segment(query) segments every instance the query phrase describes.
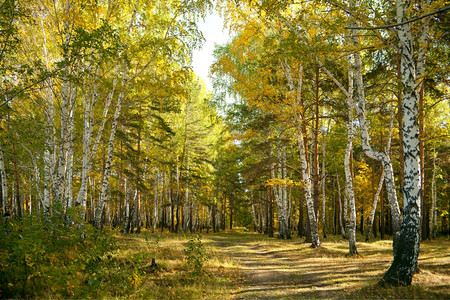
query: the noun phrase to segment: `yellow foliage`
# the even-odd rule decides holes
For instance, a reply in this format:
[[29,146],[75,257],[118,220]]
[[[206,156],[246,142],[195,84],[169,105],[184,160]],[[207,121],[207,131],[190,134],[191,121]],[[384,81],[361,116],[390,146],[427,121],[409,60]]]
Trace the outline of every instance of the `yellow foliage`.
[[369,215],[371,210],[373,196],[378,182],[378,176],[374,176],[374,172],[372,168],[363,160],[361,161],[356,161],[355,164],[357,171],[354,177],[354,188],[356,200],[356,204],[358,213],[360,213],[362,208],[364,209],[364,214],[366,218]]
[[286,179],[276,178],[271,178],[267,180],[266,179],[265,186],[300,186],[303,184],[300,182],[294,181],[287,177]]

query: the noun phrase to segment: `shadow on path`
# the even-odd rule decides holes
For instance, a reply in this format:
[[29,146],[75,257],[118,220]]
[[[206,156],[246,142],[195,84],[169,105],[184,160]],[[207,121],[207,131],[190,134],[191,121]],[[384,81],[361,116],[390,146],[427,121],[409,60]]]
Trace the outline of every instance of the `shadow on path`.
[[[367,253],[360,256],[346,257],[346,243],[324,243],[319,249],[311,249],[308,244],[304,244],[297,240],[286,241],[274,239],[268,239],[254,234],[224,233],[208,237],[217,250],[237,261],[241,267],[244,278],[243,288],[234,292],[234,296],[238,299],[275,299],[310,298],[342,298],[355,296],[355,291],[374,284],[379,280],[390,264],[390,244],[386,244],[385,248],[379,248],[380,245],[360,243],[359,248],[361,253]],[[450,285],[440,285],[435,288],[449,289]],[[448,263],[450,257],[443,254]],[[442,274],[446,278],[450,278],[447,274]]]

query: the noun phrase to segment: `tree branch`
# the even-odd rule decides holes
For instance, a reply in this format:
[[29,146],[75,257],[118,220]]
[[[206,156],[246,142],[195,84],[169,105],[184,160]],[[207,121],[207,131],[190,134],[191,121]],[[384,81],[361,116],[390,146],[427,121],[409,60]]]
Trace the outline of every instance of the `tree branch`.
[[414,22],[421,19],[449,10],[450,10],[450,5],[444,7],[429,13],[410,19],[400,23],[391,24],[382,26],[372,27],[345,27],[345,29],[356,30],[369,30],[388,29],[394,27],[402,26],[403,25]]

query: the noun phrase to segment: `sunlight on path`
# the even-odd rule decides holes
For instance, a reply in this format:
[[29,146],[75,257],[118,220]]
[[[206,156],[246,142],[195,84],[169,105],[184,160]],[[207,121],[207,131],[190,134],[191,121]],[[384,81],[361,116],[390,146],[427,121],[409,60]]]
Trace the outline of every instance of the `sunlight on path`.
[[[320,249],[312,249],[298,239],[287,241],[271,239],[253,234],[234,234],[220,234],[208,237],[213,241],[212,245],[219,251],[237,261],[246,280],[241,289],[234,291],[234,297],[238,299],[275,299],[298,298],[337,298],[350,297],[363,298],[364,294],[357,294],[360,289],[375,284],[390,265],[391,242],[383,241],[372,243],[359,243],[359,249],[362,255],[353,257],[346,257],[347,247],[345,242],[338,241],[324,243]],[[450,277],[448,271],[433,277],[445,281],[435,282],[435,288],[444,291],[449,289],[448,281]],[[439,263],[450,263],[450,257],[444,252],[439,253]],[[431,274],[426,271],[421,274],[416,275],[416,281],[427,281],[426,277]],[[425,257],[421,262],[425,269],[426,262],[429,258]],[[432,267],[432,262],[428,265]]]

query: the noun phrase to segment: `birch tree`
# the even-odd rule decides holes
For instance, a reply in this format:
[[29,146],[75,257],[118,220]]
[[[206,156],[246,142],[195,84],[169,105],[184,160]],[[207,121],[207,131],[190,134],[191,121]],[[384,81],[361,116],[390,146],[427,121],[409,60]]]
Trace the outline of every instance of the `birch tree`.
[[[113,150],[114,150],[114,143],[118,124],[118,120],[120,115],[121,110],[122,102],[125,96],[125,92],[127,81],[127,64],[124,58],[122,64],[122,80],[121,91],[118,97],[115,110],[114,117],[111,127],[110,136],[108,142],[108,149],[104,174],[103,175],[101,193],[97,206],[95,213],[95,226],[99,229],[102,225],[102,217],[104,205],[106,200],[107,194],[109,187],[109,179],[111,170]],[[134,12],[130,24],[133,24],[134,20],[135,10]]]
[[295,86],[290,65],[286,62],[284,63],[285,75],[291,92],[294,96],[295,102],[297,109],[296,113],[297,123],[296,127],[298,147],[300,156],[302,177],[303,187],[305,192],[305,196],[312,241],[311,247],[315,248],[320,246],[320,243],[318,227],[318,217],[315,213],[314,204],[312,193],[311,177],[307,159],[303,133],[301,126],[302,122],[302,116],[299,111],[302,107],[301,103],[303,79],[303,70],[302,66],[299,67],[297,85]]
[[396,20],[398,24],[404,23],[396,26],[396,29],[400,44],[401,62],[401,68],[403,91],[402,113],[403,117],[402,131],[403,137],[403,150],[405,154],[405,163],[403,193],[403,214],[397,251],[394,254],[394,260],[390,268],[384,275],[381,281],[383,284],[400,285],[410,285],[417,268],[420,242],[420,193],[421,179],[419,141],[418,108],[418,98],[416,92],[416,74],[413,44],[413,34],[410,22],[403,23],[407,18],[407,12],[411,4],[410,1],[402,1],[398,0],[396,3]]
[[3,216],[7,211],[8,193],[8,189],[6,173],[4,159],[2,143],[0,143],[0,177],[1,187],[2,195],[1,193],[2,201],[2,210]]
[[291,239],[289,228],[289,201],[287,193],[288,181],[287,171],[286,164],[286,145],[284,140],[283,142],[279,136],[276,144],[277,162],[272,164],[271,171],[271,180],[275,181],[271,184],[278,210],[278,239]]

